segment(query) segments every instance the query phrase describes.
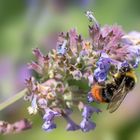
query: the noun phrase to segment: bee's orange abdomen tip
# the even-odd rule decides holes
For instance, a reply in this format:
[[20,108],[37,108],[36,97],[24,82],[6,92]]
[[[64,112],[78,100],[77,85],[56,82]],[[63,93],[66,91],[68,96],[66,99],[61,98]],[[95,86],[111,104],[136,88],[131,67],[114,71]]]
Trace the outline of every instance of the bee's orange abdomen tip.
[[104,102],[104,100],[101,93],[102,91],[102,87],[100,86],[95,84],[95,85],[92,86],[91,90],[91,94],[93,98],[99,102]]

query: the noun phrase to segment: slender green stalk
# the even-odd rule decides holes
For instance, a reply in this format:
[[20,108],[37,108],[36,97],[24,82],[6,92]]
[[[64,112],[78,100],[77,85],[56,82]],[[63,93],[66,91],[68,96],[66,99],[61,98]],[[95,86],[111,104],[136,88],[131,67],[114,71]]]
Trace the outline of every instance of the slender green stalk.
[[27,91],[27,89],[25,89],[21,91],[16,94],[10,98],[5,101],[1,103],[0,104],[0,111],[1,111],[7,107],[14,103],[23,97]]

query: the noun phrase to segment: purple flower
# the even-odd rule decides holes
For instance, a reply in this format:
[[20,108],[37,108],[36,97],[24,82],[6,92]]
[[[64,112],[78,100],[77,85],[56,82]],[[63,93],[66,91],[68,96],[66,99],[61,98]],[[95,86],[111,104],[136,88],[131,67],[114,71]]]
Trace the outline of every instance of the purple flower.
[[129,71],[130,67],[130,64],[126,61],[123,62],[119,65],[118,66],[119,71],[124,72]]
[[96,112],[97,113],[101,112],[101,110],[91,106],[85,105],[83,109],[82,115],[84,119],[85,117],[87,119],[92,117],[90,116],[94,115],[92,114]]
[[44,115],[43,118],[45,121],[52,121],[53,120],[55,116],[60,116],[60,113],[52,110],[48,108],[48,110],[47,108]]
[[80,55],[82,57],[87,56],[88,55],[88,51],[86,50],[81,50]]
[[23,119],[19,121],[14,123],[13,126],[15,132],[20,132],[24,130],[30,129],[32,127],[32,123],[26,119]]
[[41,98],[38,100],[38,104],[40,107],[45,109],[47,105],[47,100],[43,98]]
[[121,67],[127,67],[125,68],[129,67],[129,63],[126,61],[125,61],[121,63]]
[[72,46],[76,47],[76,44],[77,32],[75,28],[73,30],[72,28],[69,32],[70,42],[70,46]]
[[99,68],[98,68],[94,70],[94,77],[95,81],[100,82],[98,83],[104,82],[107,78],[107,72],[103,70],[102,70]]
[[133,45],[133,43],[130,39],[125,37],[124,35],[121,40],[122,44],[129,45]]
[[43,119],[43,120],[48,121],[52,121],[53,120],[55,116],[53,112],[48,112],[44,114]]
[[73,70],[75,71],[71,72],[73,76],[74,79],[76,80],[80,80],[82,78],[82,74],[81,71],[77,70]]
[[110,67],[110,59],[108,58],[100,58],[98,62],[97,63],[97,67],[98,67],[102,70],[108,71]]
[[139,41],[140,37],[140,32],[134,31],[132,31],[128,33],[128,38],[129,36],[131,40],[132,38],[132,41],[137,41],[135,40]]
[[44,61],[43,55],[39,49],[37,48],[33,50],[33,54],[35,55],[38,60],[39,63],[43,65],[44,63],[43,59]]
[[100,34],[101,34],[100,31],[100,27],[98,23],[93,24],[95,25],[89,26],[89,34],[92,40],[93,40],[94,46],[98,46]]
[[66,46],[67,44],[67,40],[64,40],[63,44],[59,44],[56,49],[58,54],[65,55],[67,53],[68,49]]
[[132,68],[137,68],[139,64],[140,60],[140,47],[139,49],[140,46],[130,46],[128,49],[130,53],[129,54],[130,59],[134,60],[133,61],[132,66],[134,67]]
[[89,92],[87,96],[87,101],[90,103],[94,101],[94,100],[90,92]]
[[37,73],[42,74],[43,74],[44,70],[43,72],[44,68],[47,69],[48,65],[49,59],[48,55],[44,56],[38,48],[37,48],[33,50],[33,53],[37,59],[37,62],[32,62],[28,64],[28,68],[31,69],[35,70]]
[[105,26],[103,27],[101,32],[102,36],[104,39],[104,47],[105,45],[104,49],[110,49],[108,50],[113,49],[117,46],[118,46],[119,42],[124,34],[122,29],[121,28],[121,27],[115,25],[113,26]]
[[40,65],[42,69],[45,65],[46,64],[47,64],[49,59],[48,56],[44,56],[41,51],[37,48],[33,50],[33,53],[37,59],[38,66],[39,65]]
[[40,65],[35,62],[30,62],[32,63],[28,63],[28,68],[31,69],[35,70],[37,73],[42,74],[42,69]]
[[106,53],[102,53],[101,56],[96,65],[97,65],[98,69],[99,67],[100,69],[105,71],[108,72],[110,68],[111,59],[109,57]]
[[[112,82],[114,82],[113,74],[118,74],[118,72],[125,72],[137,67],[140,61],[140,46],[139,37],[134,39],[130,37],[124,36],[123,32],[120,27],[116,26],[106,26],[102,29],[91,11],[87,11],[86,15],[91,22],[93,22],[93,26],[89,26],[89,31],[90,39],[83,39],[80,34],[79,37],[75,29],[71,30],[66,33],[62,33],[58,36],[56,44],[56,48],[51,51],[44,56],[39,49],[35,49],[33,53],[36,57],[36,62],[32,62],[28,67],[36,70],[38,75],[34,76],[34,81],[31,77],[27,82],[27,87],[28,89],[27,96],[32,105],[28,109],[31,114],[36,114],[38,110],[38,112],[43,112],[43,123],[42,128],[46,131],[50,131],[56,128],[56,125],[54,121],[55,117],[62,116],[66,120],[67,124],[66,130],[70,131],[81,130],[84,132],[87,132],[95,128],[96,124],[92,120],[92,115],[97,114],[102,111],[97,108],[90,106],[90,104],[85,104],[87,99],[89,103],[94,101],[98,103],[92,93],[95,92],[99,92],[92,88],[96,83],[96,86],[105,86],[107,81],[108,85]],[[82,119],[80,124],[78,124],[70,117],[72,111],[76,106],[81,112]],[[91,91],[87,94],[88,87],[91,87]],[[83,88],[82,85],[86,85]]]
[[[138,66],[140,62],[140,49],[137,49],[136,55],[135,64],[133,66],[134,68],[138,68]],[[139,47],[140,47],[140,46],[139,45]]]
[[95,128],[96,126],[96,124],[90,120],[90,119],[94,112],[95,113],[96,112],[97,113],[101,112],[101,110],[91,106],[85,105],[83,109],[82,115],[83,119],[81,123],[80,124],[81,130],[85,132],[87,132]]
[[46,131],[51,131],[56,128],[56,125],[53,121],[55,116],[60,116],[60,113],[56,111],[54,111],[48,108],[48,110],[47,108],[43,117],[44,121],[45,121],[43,125],[42,124],[42,128]]
[[56,128],[56,124],[55,124],[51,121],[45,121],[43,125],[42,124],[42,129],[48,132],[49,132]]
[[95,128],[96,126],[96,124],[90,120],[85,118],[84,118],[80,124],[81,129],[83,132],[87,132]]
[[7,134],[18,133],[31,128],[32,127],[32,123],[26,119],[21,119],[23,120],[17,121],[15,122],[11,124],[11,123],[3,121],[0,121],[0,134]]
[[100,83],[100,82],[104,82],[107,78],[107,75],[110,68],[111,60],[107,54],[103,52],[102,53],[100,59],[98,60],[96,64],[97,66],[97,67],[94,71],[94,77],[96,81]]

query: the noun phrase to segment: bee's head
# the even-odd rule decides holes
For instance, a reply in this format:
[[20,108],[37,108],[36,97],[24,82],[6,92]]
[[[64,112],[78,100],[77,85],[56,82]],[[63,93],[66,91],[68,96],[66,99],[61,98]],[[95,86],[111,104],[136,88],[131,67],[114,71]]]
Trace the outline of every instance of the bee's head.
[[131,68],[130,64],[126,61],[122,63],[119,69],[119,72],[123,73],[128,72],[132,69]]

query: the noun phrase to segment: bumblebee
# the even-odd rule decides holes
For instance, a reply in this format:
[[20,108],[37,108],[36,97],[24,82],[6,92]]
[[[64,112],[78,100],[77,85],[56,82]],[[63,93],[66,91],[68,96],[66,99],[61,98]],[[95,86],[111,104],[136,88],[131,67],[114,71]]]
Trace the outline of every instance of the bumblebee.
[[113,80],[108,83],[107,83],[103,85],[98,84],[100,83],[96,83],[96,84],[92,86],[91,91],[91,95],[97,102],[101,102],[108,103],[107,110],[109,110],[110,113],[112,113],[117,110],[120,105],[126,96],[129,92],[130,91],[134,88],[137,81],[137,78],[133,69],[131,66],[132,65],[127,64],[120,67],[117,73],[113,76]]

